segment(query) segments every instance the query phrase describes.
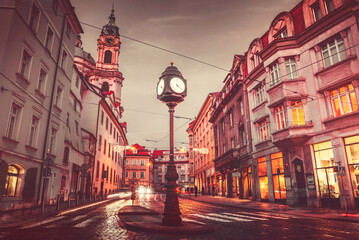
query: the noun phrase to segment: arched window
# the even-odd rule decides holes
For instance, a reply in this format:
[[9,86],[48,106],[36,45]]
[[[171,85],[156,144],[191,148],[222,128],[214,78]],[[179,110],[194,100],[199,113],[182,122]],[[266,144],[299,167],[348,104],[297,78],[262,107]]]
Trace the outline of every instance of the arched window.
[[103,82],[102,87],[102,92],[108,92],[109,90],[109,83],[107,82]]
[[268,42],[270,43],[276,39],[285,38],[294,36],[294,26],[293,19],[292,15],[288,12],[282,12],[276,16],[272,22],[269,31],[268,38]]
[[66,146],[64,149],[63,164],[67,165],[69,160],[69,147]]
[[8,168],[7,176],[5,184],[5,194],[3,195],[10,197],[15,197],[18,189],[18,182],[19,178],[20,170],[19,168],[13,165],[10,165]]
[[108,50],[106,52],[105,50],[104,63],[111,63],[112,59],[112,52]]

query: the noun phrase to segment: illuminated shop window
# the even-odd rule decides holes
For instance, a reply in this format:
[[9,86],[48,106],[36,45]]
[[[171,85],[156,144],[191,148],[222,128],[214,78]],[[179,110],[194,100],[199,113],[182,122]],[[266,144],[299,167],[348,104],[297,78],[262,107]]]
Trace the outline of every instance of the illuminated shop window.
[[5,191],[4,196],[11,197],[15,197],[20,184],[19,183],[20,178],[19,180],[20,169],[17,167],[13,165],[8,166],[8,170],[5,185]]
[[350,137],[344,139],[345,146],[348,163],[350,177],[351,179],[354,195],[355,198],[359,198],[359,135],[358,135]]
[[266,157],[260,157],[262,158],[258,158],[258,171],[260,190],[260,195],[261,199],[269,199],[268,180],[267,174],[267,170]]
[[286,199],[286,188],[285,183],[284,172],[283,159],[282,152],[277,152],[279,153],[271,154],[271,161],[272,169],[273,181],[274,193],[275,199]]

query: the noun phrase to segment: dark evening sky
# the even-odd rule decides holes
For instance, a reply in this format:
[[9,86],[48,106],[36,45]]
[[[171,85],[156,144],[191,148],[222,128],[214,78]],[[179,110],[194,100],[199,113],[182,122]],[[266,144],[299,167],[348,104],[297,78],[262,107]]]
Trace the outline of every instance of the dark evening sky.
[[[188,84],[188,94],[184,102],[178,105],[175,110],[175,115],[192,118],[196,116],[202,105],[208,93],[220,91],[223,86],[223,81],[228,72],[184,58],[140,43],[126,38],[129,37],[138,40],[194,58],[225,69],[230,69],[234,54],[242,54],[248,50],[249,45],[253,39],[262,36],[269,28],[270,24],[276,15],[283,11],[289,11],[300,1],[297,0],[150,0],[71,0],[74,6],[80,22],[100,27],[106,24],[113,2],[115,7],[116,24],[120,29],[122,43],[119,60],[119,69],[125,77],[122,93],[122,105],[125,110],[121,121],[126,121],[128,125],[127,139],[131,145],[136,143],[143,145],[152,150],[156,147],[160,149],[169,149],[169,129],[168,108],[156,98],[156,85],[161,74],[171,62],[181,71]],[[92,57],[97,58],[97,39],[100,33],[99,29],[82,24],[85,33],[82,36],[84,50],[91,53]],[[175,119],[175,143],[175,147],[189,147],[181,142],[188,142],[186,129],[190,120],[184,119]],[[156,143],[145,139],[155,141],[162,140]]]

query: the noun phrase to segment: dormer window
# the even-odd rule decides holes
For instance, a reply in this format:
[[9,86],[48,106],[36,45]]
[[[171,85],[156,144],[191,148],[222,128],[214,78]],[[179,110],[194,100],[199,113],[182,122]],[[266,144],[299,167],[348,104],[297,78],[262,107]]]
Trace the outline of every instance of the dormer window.
[[335,10],[334,0],[325,0],[325,2],[326,12],[329,13]]
[[311,7],[313,12],[314,20],[315,21],[317,21],[323,17],[323,15],[321,11],[319,3],[318,2],[314,4]]
[[277,39],[285,38],[288,37],[288,32],[286,27],[281,30],[279,31],[278,32],[275,37]]

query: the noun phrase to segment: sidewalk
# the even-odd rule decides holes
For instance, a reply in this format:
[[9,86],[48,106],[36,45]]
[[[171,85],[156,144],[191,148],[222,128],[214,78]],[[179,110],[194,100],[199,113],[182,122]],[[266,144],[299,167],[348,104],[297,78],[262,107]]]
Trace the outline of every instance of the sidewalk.
[[59,212],[56,208],[56,205],[49,205],[45,207],[43,214],[41,214],[41,207],[35,207],[31,209],[17,209],[12,211],[0,212],[0,229],[10,228],[14,228],[35,222],[46,218],[53,217],[57,215],[65,214],[70,211],[74,211],[77,209],[81,209],[89,207],[107,202],[119,198],[126,196],[122,194],[115,194],[113,195],[109,195],[107,199],[97,201],[83,204],[78,204],[78,206],[74,206],[72,203],[70,209],[67,202],[61,203]]
[[221,197],[222,196],[199,195],[196,197],[193,195],[182,194],[181,197],[182,197],[196,201],[220,205],[242,208],[252,210],[256,210],[260,211],[281,213],[298,216],[313,218],[318,218],[332,220],[344,221],[355,222],[359,223],[359,210],[348,210],[346,213],[343,209],[336,210],[332,209],[316,208],[294,208],[287,205],[265,202],[260,202],[244,199]]

